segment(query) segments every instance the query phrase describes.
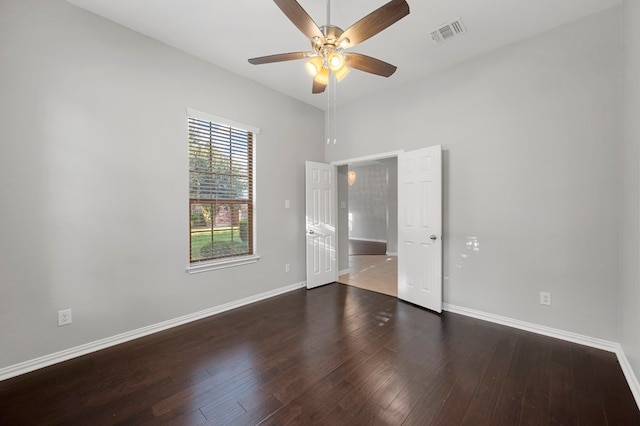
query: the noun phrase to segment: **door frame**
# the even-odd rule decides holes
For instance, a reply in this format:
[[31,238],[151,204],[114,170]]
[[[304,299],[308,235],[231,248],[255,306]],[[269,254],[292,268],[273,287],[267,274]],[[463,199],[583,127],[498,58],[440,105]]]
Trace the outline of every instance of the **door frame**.
[[[391,158],[396,158],[406,150],[398,150],[349,159],[332,161],[329,164],[337,167],[348,165],[351,163],[366,162]],[[336,239],[336,248],[337,264],[338,276],[342,274],[344,271],[339,269],[339,262],[341,254],[340,251],[340,240],[346,230],[339,226],[339,221],[337,216]],[[338,215],[341,209],[338,198],[340,194],[339,185],[337,185],[335,202],[337,207]],[[397,228],[397,221],[396,226]]]
[[[334,161],[328,163],[336,167],[336,180],[335,203],[337,212],[336,221],[336,266],[338,277],[339,277],[343,271],[339,270],[340,250],[340,239],[345,231],[339,224],[339,212],[341,208],[339,205],[339,194],[340,196],[339,186],[337,182],[337,167],[348,165],[351,163],[365,162],[390,158],[399,158],[400,154],[407,152],[407,151],[403,149],[401,150],[391,151],[382,153],[374,154],[366,156]],[[445,163],[444,154],[445,150],[441,149],[442,161],[443,184],[442,191],[442,208],[444,208],[444,171]],[[443,247],[441,262],[444,262],[445,251]],[[441,280],[442,291],[444,292],[444,276]],[[444,228],[444,213],[443,211],[442,225]],[[443,238],[444,229],[442,229],[440,238]],[[396,227],[398,227],[398,222],[396,222]]]

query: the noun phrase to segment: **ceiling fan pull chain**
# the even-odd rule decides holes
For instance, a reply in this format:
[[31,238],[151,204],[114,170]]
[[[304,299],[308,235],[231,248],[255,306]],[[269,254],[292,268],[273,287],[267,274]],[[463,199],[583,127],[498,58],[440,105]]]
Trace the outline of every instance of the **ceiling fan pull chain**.
[[336,145],[337,141],[337,86],[339,86],[335,83],[337,83],[335,75],[333,77],[332,87],[333,89],[333,144]]
[[335,107],[335,87],[336,85],[332,74],[329,78],[330,78],[331,82],[332,83],[328,85],[327,96],[326,125],[327,124],[326,140],[327,146],[333,142],[335,145],[335,117],[334,113]]
[[335,76],[331,76],[331,84],[328,85],[327,96],[327,108],[325,116],[325,126],[326,144],[328,145],[332,143],[336,146],[337,140],[336,130],[337,116],[337,86]]
[[325,115],[325,130],[326,144],[329,145],[331,141],[331,99],[330,95],[331,91],[331,87],[327,92],[327,109]]

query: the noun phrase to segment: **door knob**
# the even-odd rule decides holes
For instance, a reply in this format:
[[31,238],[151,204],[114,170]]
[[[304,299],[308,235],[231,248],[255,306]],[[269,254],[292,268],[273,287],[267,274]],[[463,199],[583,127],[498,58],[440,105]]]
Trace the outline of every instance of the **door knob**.
[[309,234],[314,234],[314,230],[309,230]]
[[435,235],[431,235],[430,238],[431,240],[435,241],[437,238],[438,237],[434,234]]

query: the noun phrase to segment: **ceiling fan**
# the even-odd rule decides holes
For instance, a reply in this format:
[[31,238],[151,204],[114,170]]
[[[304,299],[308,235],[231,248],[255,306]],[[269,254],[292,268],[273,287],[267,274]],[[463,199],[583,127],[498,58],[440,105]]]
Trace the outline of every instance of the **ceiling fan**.
[[[363,18],[344,31],[340,28],[328,23],[320,28],[296,0],[273,0],[276,4],[295,26],[306,36],[310,39],[313,52],[294,52],[253,58],[248,60],[253,65],[303,59],[309,59],[305,67],[313,79],[312,93],[324,93],[332,71],[338,82],[342,80],[350,71],[349,67],[370,73],[386,77],[390,76],[397,70],[396,66],[366,55],[346,51],[346,49],[354,46],[377,34],[409,14],[409,6],[405,0],[392,0]],[[330,0],[327,1],[327,21],[329,21]]]

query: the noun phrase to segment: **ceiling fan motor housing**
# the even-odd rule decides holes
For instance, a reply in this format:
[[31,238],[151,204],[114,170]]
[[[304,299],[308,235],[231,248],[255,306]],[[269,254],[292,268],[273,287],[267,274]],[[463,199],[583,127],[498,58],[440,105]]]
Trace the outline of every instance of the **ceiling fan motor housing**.
[[344,31],[339,27],[331,25],[325,25],[320,28],[324,35],[325,38],[315,37],[311,40],[313,51],[324,58],[325,58],[330,54],[335,51],[341,52],[346,47],[340,44],[345,44],[343,40],[339,45],[339,40]]

